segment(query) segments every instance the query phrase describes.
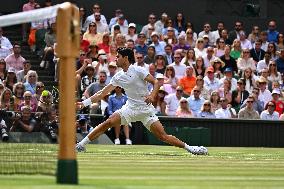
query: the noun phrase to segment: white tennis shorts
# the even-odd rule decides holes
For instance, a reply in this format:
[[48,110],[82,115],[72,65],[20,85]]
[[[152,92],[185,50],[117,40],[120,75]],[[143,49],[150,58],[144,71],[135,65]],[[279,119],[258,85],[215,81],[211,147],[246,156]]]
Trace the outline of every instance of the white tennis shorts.
[[159,120],[157,116],[155,114],[155,109],[153,105],[131,105],[128,103],[126,103],[122,108],[116,111],[120,116],[121,118],[121,125],[126,125],[132,122],[141,121],[146,128],[150,131],[150,127],[152,124],[153,123]]

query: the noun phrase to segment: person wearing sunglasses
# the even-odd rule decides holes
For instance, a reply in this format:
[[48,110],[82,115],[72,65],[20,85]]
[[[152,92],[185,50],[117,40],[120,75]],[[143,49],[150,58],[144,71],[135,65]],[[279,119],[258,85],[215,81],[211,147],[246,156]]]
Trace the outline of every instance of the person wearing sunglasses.
[[276,106],[275,102],[271,101],[270,101],[266,104],[265,109],[261,114],[260,117],[262,120],[279,120],[279,114],[276,110],[275,112]]
[[248,97],[246,101],[246,106],[239,111],[238,116],[239,119],[259,119],[260,117],[258,113],[254,108],[254,101],[255,101],[253,96],[252,95]]

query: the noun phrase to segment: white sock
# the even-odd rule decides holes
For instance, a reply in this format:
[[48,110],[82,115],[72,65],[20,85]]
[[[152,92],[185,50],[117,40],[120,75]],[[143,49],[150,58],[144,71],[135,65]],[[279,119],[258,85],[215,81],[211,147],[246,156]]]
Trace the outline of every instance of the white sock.
[[185,143],[185,145],[184,149],[191,152],[192,151],[194,150],[195,146],[190,146]]
[[79,143],[83,146],[84,146],[92,141],[87,137],[89,136],[87,136]]

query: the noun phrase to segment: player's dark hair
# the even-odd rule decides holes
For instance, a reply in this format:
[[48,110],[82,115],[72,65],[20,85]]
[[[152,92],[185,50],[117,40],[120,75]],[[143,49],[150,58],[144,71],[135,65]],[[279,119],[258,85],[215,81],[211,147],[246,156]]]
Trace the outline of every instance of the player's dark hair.
[[128,57],[128,61],[132,64],[136,63],[135,62],[135,59],[133,50],[129,48],[123,47],[121,47],[117,49],[117,53],[122,55],[122,57],[128,56],[126,57]]

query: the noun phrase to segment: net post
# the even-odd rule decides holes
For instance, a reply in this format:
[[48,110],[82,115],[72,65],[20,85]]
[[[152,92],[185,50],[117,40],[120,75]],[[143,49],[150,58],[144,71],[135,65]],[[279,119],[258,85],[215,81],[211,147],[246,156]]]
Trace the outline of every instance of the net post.
[[60,89],[59,97],[60,101],[59,106],[60,119],[59,140],[59,147],[57,169],[57,183],[62,184],[78,184],[78,172],[76,156],[75,149],[75,143],[76,139],[75,132],[76,131],[75,126],[75,76],[74,78],[75,70],[75,60],[77,56],[78,58],[80,44],[79,41],[80,34],[79,19],[79,12],[78,8],[70,3],[63,3],[61,7],[58,10],[58,14],[56,23],[57,25],[57,43],[56,52],[60,62],[59,67],[59,91]]

